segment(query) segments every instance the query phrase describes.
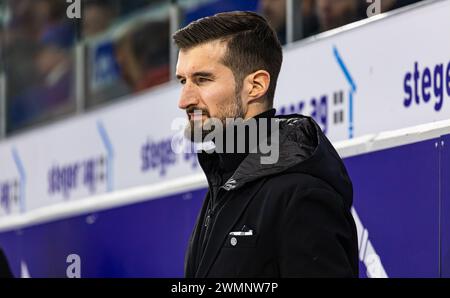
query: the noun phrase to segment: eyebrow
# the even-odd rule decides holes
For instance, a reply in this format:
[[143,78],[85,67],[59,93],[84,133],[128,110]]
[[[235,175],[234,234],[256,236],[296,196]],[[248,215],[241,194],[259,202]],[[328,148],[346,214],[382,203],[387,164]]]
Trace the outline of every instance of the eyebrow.
[[[213,78],[215,77],[211,72],[199,71],[201,72],[196,72],[192,74],[192,77],[202,77]],[[183,76],[178,74],[177,73],[176,78],[179,80],[185,77]]]

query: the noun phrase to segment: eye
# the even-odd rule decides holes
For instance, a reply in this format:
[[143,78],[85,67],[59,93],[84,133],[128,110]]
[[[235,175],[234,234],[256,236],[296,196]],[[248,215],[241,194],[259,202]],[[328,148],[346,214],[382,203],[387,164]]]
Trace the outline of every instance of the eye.
[[211,81],[210,79],[202,77],[199,77],[197,81],[199,82],[197,83],[203,83]]
[[180,84],[184,85],[186,83],[186,79],[180,79],[179,82]]

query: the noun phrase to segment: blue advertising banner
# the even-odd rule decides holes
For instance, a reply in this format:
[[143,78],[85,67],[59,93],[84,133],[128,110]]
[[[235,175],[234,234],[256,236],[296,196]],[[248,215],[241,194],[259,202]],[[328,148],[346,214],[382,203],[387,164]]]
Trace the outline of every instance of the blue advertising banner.
[[441,156],[440,154],[441,174],[441,184],[440,227],[441,227],[440,232],[441,239],[440,240],[440,261],[441,277],[450,278],[450,135],[441,136],[440,147]]
[[[360,238],[360,260],[365,252],[363,241],[370,240],[388,277],[439,277],[439,142],[438,138],[425,141],[361,155],[348,158],[344,160],[353,183],[354,189],[354,206],[365,228],[365,236]],[[367,276],[366,268],[360,267],[361,276]]]
[[[448,185],[444,182],[449,173],[449,154],[445,154],[446,148],[439,138],[358,155],[344,159],[354,186],[354,213],[358,228],[361,277],[440,277],[440,265],[443,277],[450,274],[448,263],[450,238],[448,234],[450,217],[448,205]],[[36,225],[17,231],[0,233],[0,244],[4,249],[16,276],[47,277],[65,277],[69,263],[68,256],[75,254],[81,259],[82,277],[182,277],[186,246],[206,191],[203,187],[198,190],[155,199],[144,202]],[[440,184],[442,188],[442,213],[440,218]],[[441,139],[450,143],[450,135]],[[444,180],[440,183],[440,168]],[[441,248],[442,253],[441,266],[439,252]],[[439,242],[440,232],[442,236],[440,249]]]
[[18,231],[0,233],[0,245],[4,250],[15,277],[66,277],[67,270],[71,263],[70,257],[76,255],[81,263],[81,277],[183,277],[184,271],[184,255],[190,235],[206,191],[203,189],[195,191],[184,193],[108,210],[96,213],[88,214],[28,227]]
[[[360,277],[436,277],[450,275],[450,237],[448,232],[450,227],[449,188],[448,184],[450,157],[445,143],[450,144],[450,135],[415,143],[349,157],[344,159],[354,186],[354,205],[353,214],[357,223],[360,253]],[[15,276],[48,277],[66,277],[71,255],[77,255],[81,262],[82,277],[182,277],[186,246],[206,191],[203,187],[195,191],[180,193],[147,201],[35,225],[18,230],[0,233],[0,245],[5,250]]]

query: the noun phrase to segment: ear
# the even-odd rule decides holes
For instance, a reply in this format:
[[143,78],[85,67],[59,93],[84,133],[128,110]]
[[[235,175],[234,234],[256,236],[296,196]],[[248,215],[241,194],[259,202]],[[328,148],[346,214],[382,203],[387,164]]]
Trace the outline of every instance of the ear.
[[270,75],[267,71],[263,70],[259,70],[247,76],[245,80],[246,86],[247,87],[243,89],[246,91],[245,97],[247,100],[247,104],[248,104],[265,96],[268,90],[270,83]]

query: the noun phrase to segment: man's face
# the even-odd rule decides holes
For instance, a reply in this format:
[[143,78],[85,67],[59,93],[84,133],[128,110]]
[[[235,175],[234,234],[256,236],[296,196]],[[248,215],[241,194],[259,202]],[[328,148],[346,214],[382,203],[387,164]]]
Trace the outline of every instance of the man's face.
[[[218,41],[212,41],[187,50],[180,50],[178,60],[176,72],[178,80],[182,85],[182,91],[178,106],[182,109],[186,110],[190,124],[187,130],[188,135],[192,138],[194,129],[201,127],[207,123],[211,124],[214,118],[218,120],[224,125],[226,124],[226,118],[244,118],[246,113],[244,109],[240,94],[241,90],[236,90],[235,78],[230,68],[225,66],[222,61],[227,49],[226,43]],[[194,115],[194,111],[202,111],[200,115]],[[209,132],[202,129],[203,136]]]
[[357,0],[316,0],[316,8],[319,21],[322,30],[329,30],[346,24],[350,22],[354,21],[357,16],[358,10],[358,5]]

